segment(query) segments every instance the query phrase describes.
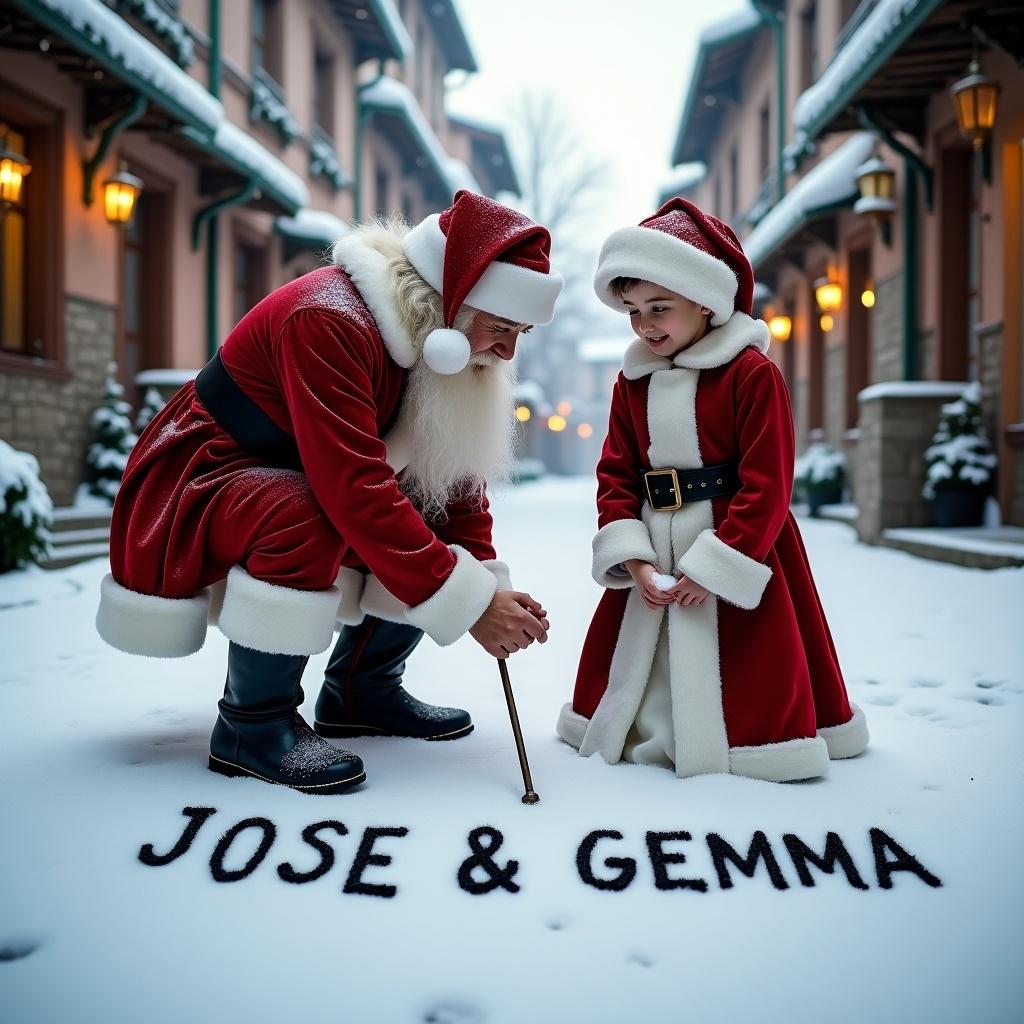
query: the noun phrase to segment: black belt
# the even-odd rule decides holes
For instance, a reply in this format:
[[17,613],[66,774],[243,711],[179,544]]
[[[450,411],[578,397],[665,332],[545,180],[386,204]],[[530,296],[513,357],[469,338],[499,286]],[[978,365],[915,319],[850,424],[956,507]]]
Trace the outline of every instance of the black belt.
[[210,414],[244,451],[265,460],[271,465],[301,470],[302,466],[295,440],[278,426],[237,384],[224,365],[219,350],[199,373],[195,381],[196,393]]
[[647,499],[652,509],[660,511],[676,511],[685,503],[734,494],[741,486],[736,463],[726,463],[720,465],[691,469],[664,468],[651,470],[644,473],[644,482]]

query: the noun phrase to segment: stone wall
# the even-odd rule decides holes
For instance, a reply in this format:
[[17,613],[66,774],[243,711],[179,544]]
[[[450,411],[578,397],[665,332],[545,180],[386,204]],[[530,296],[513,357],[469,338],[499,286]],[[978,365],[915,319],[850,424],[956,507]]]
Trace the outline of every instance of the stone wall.
[[805,377],[796,381],[792,390],[792,397],[796,443],[797,451],[802,450],[807,441],[808,423],[807,411],[808,407],[808,383]]
[[844,346],[828,346],[825,350],[825,391],[824,426],[827,440],[833,445],[840,446],[846,429],[846,350]]
[[1002,348],[1003,327],[1000,323],[987,324],[976,330],[978,350],[978,379],[982,388],[982,406],[986,426],[993,441],[997,439],[1001,396]]
[[114,354],[115,330],[115,311],[112,307],[69,295],[65,303],[65,338],[66,366],[71,378],[63,382],[27,374],[0,372],[0,437],[17,449],[28,451],[39,460],[42,478],[56,506],[69,504],[84,477],[86,449],[93,435],[88,418],[103,398],[103,384],[108,365]]
[[902,379],[903,295],[903,274],[899,273],[876,283],[876,303],[873,309],[873,343],[872,364],[869,368],[869,378],[872,383],[881,381]]

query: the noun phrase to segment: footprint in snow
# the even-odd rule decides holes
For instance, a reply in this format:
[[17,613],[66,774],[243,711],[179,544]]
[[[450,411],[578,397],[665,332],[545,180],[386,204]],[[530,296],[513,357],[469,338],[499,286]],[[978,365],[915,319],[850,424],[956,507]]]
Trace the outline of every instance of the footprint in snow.
[[426,1012],[422,1019],[427,1024],[483,1024],[485,1017],[482,1011],[465,1003],[447,1000],[438,1003]]
[[654,966],[655,960],[649,955],[637,952],[632,952],[627,957],[627,962],[636,965],[647,968]]
[[0,941],[0,963],[9,962],[22,959],[30,955],[40,947],[41,942],[31,939],[14,939],[16,940]]
[[896,694],[877,693],[864,698],[865,702],[877,706],[893,706],[900,700],[900,696]]
[[925,688],[929,689],[942,687],[943,685],[942,681],[931,679],[920,678],[916,679],[911,679],[909,686],[916,688]]
[[570,923],[570,919],[566,917],[555,917],[546,921],[545,924],[548,929],[552,931],[560,931],[566,929]]

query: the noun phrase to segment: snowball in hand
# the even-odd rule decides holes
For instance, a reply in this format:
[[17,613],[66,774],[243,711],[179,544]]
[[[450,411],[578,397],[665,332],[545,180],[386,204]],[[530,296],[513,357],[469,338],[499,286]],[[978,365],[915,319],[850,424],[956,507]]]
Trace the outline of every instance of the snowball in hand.
[[655,573],[652,577],[652,581],[655,587],[661,591],[666,592],[670,590],[679,582],[674,576],[660,573]]

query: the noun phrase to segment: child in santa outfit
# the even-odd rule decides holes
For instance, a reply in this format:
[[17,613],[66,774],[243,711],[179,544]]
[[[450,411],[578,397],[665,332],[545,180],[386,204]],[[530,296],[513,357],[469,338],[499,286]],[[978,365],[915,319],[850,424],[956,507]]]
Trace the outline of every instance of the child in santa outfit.
[[605,589],[585,641],[572,703],[562,707],[558,734],[586,756],[664,766],[683,777],[706,773],[730,773],[774,782],[824,776],[831,760],[862,753],[869,739],[863,712],[850,702],[798,528],[789,509],[794,467],[794,431],[788,392],[779,368],[766,354],[770,338],[765,322],[751,318],[753,271],[735,234],[727,225],[684,199],[673,199],[639,225],[614,232],[604,243],[595,280],[596,293],[608,306],[627,312],[636,335],[613,390],[609,427],[598,469],[598,530],[593,542],[593,576]]

